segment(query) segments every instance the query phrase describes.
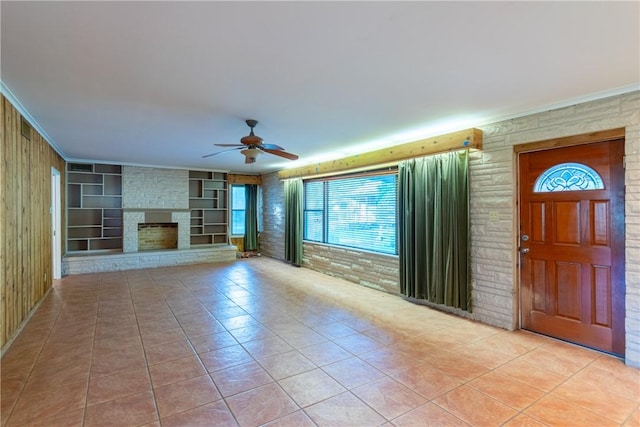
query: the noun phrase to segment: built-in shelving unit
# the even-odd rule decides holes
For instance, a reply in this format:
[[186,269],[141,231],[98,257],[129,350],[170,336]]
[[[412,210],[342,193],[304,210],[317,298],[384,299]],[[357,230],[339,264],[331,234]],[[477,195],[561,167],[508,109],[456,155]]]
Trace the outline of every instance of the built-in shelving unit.
[[67,252],[98,251],[117,251],[122,250],[122,178],[121,165],[67,163]]
[[190,246],[216,244],[228,244],[227,228],[227,174],[219,172],[189,171],[189,205],[191,214],[190,227]]

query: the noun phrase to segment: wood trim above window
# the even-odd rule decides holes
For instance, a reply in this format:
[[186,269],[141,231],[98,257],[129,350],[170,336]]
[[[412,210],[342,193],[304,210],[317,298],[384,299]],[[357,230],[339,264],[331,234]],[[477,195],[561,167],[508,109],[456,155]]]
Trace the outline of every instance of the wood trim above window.
[[310,177],[366,168],[370,168],[375,166],[390,165],[399,161],[414,158],[450,151],[468,148],[482,149],[482,131],[475,128],[460,131],[381,149],[344,158],[280,171],[277,177],[284,179]]
[[227,180],[229,184],[249,184],[260,185],[262,184],[262,180],[260,175],[252,175],[232,174],[230,172],[227,176]]
[[625,135],[625,128],[618,128],[609,130],[601,131],[551,139],[516,145],[513,148],[516,154],[520,153],[537,151],[555,148],[560,148],[597,142],[601,142],[623,138]]

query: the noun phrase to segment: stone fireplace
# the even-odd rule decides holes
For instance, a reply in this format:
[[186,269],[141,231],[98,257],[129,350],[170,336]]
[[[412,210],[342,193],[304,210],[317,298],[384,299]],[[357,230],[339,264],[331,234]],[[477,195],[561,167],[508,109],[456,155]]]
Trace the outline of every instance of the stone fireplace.
[[123,209],[123,252],[134,252],[150,250],[171,249],[188,249],[190,245],[190,211],[186,209],[168,211],[156,209]]
[[[151,224],[176,224],[177,230],[172,231],[159,226],[153,229],[143,226],[143,240],[147,240],[145,233],[176,233],[176,245],[171,244],[171,249],[190,249],[190,216],[188,192],[188,171],[184,170],[123,166],[122,172],[123,200],[123,252],[127,253],[150,250],[145,242],[140,242],[138,234],[140,225]],[[153,249],[170,249],[167,247],[159,247]],[[162,246],[169,246],[164,242]]]
[[[78,274],[147,268],[185,264],[204,263],[225,261],[230,262],[236,259],[236,247],[231,245],[213,245],[209,247],[191,247],[191,212],[189,206],[189,174],[187,170],[142,167],[136,166],[122,166],[122,234],[123,240],[122,253],[97,254],[89,256],[72,256],[63,258],[63,274]],[[157,239],[148,239],[145,235],[149,230],[163,234],[169,232],[172,237],[161,237]],[[156,240],[162,248],[148,248],[142,240]],[[170,239],[172,248],[164,247]],[[139,227],[144,235],[139,239]]]

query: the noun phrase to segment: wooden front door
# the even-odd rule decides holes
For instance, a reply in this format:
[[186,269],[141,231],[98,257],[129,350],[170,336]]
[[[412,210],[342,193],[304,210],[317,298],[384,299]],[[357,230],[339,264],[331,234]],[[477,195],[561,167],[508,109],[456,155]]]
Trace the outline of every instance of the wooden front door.
[[623,140],[609,141],[519,154],[520,222],[521,322],[522,328],[619,355],[624,355],[624,294],[624,205]]

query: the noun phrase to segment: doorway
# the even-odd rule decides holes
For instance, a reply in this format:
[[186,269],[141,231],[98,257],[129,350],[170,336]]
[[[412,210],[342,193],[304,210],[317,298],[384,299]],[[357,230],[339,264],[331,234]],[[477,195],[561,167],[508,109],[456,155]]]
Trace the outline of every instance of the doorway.
[[522,328],[617,355],[624,355],[625,340],[624,223],[624,138],[603,141],[593,137],[591,143],[563,146],[563,140],[557,140],[554,148],[549,147],[530,152],[520,152],[518,156],[519,176],[519,220],[520,311]]
[[51,200],[52,240],[52,279],[55,280],[62,278],[61,265],[61,197],[61,181],[60,172],[56,169],[52,167],[51,170]]

